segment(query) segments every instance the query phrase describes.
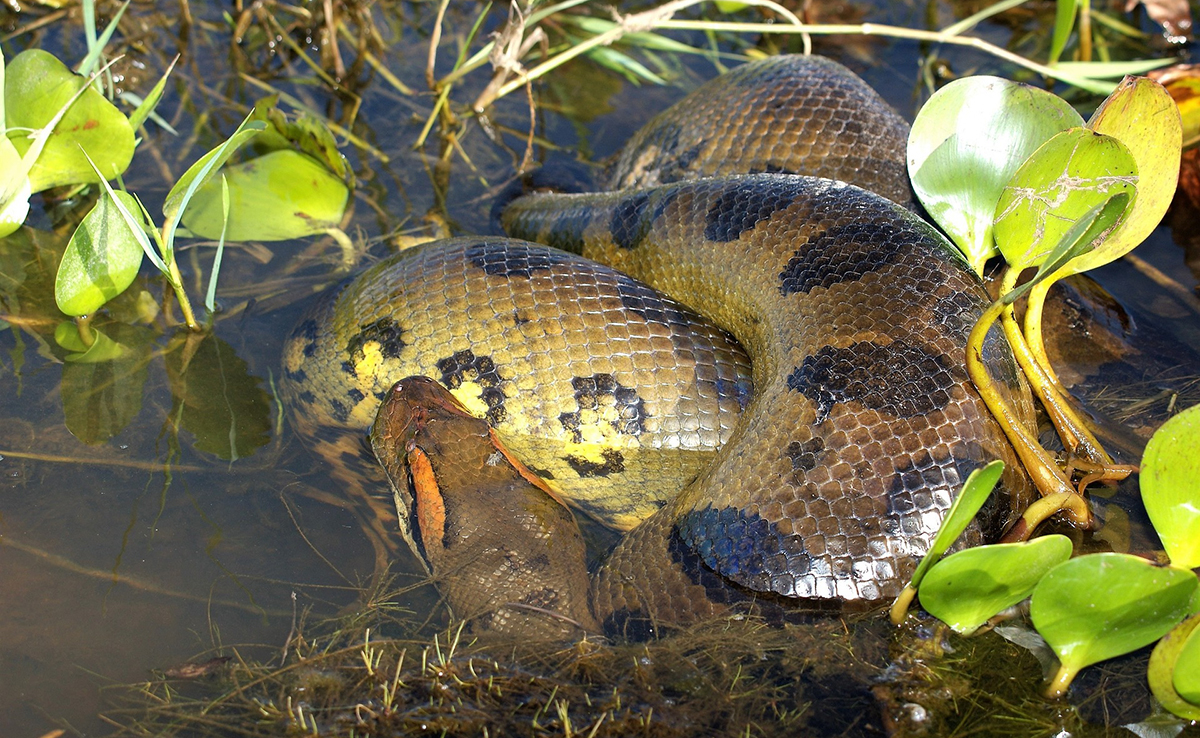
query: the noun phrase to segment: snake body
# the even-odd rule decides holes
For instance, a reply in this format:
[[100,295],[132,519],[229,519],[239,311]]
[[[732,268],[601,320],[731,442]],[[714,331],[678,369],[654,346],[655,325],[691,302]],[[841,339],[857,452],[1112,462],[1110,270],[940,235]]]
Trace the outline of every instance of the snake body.
[[[907,127],[859,78],[833,62],[805,57],[779,57],[744,66],[710,83],[650,123],[622,153],[609,179],[616,192],[576,195],[538,194],[517,199],[502,214],[508,233],[559,248],[480,238],[438,243],[379,264],[327,299],[296,329],[285,351],[285,385],[302,424],[364,428],[390,383],[407,375],[430,375],[451,389],[464,408],[496,425],[486,459],[508,458],[506,448],[547,477],[544,492],[552,497],[596,481],[602,491],[574,505],[623,528],[634,525],[593,580],[590,608],[575,619],[681,621],[723,611],[735,601],[870,603],[895,595],[926,549],[968,472],[996,457],[1009,463],[1000,490],[963,539],[968,545],[996,536],[1032,494],[1010,448],[968,380],[962,362],[967,334],[988,300],[979,282],[946,240],[912,213],[866,186],[908,204],[902,157]],[[428,546],[463,547],[445,532],[460,529],[449,495],[436,494],[441,535],[426,540],[411,457],[416,448],[428,462],[426,484],[479,450],[437,440],[448,422],[385,427],[382,412],[374,433],[375,452],[389,469],[405,531],[439,573]],[[1028,395],[1000,336],[991,336],[983,351],[989,368],[1026,419],[1033,416]],[[654,491],[648,503],[625,503],[616,494],[644,486],[655,466],[671,469],[679,450],[696,451],[670,478],[687,486],[673,499]],[[527,594],[554,610],[556,586],[535,587],[546,567],[512,550]],[[539,425],[575,447],[534,458],[519,447],[526,431]],[[568,272],[589,262],[566,252],[607,263],[576,292],[567,292]],[[651,335],[653,361],[623,336],[621,311],[633,318],[631,333]],[[654,380],[684,375],[684,390],[660,402]],[[497,524],[513,533],[540,516],[524,513]],[[583,364],[611,349],[610,333],[619,349],[597,369]],[[543,354],[538,342],[550,334],[553,354]],[[462,602],[484,601],[479,584]],[[737,177],[718,160],[736,158]],[[414,407],[412,398],[397,395],[397,406]],[[391,410],[385,417],[430,417]],[[661,458],[641,465],[645,450]],[[686,338],[697,325],[705,340]]]

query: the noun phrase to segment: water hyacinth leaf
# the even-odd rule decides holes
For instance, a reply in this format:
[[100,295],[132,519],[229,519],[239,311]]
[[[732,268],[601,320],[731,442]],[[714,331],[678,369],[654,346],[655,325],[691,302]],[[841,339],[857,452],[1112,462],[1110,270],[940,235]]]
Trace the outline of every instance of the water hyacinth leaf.
[[1014,174],[1002,191],[995,210],[995,237],[997,246],[1009,264],[1016,268],[1040,265],[1065,234],[1091,211],[1121,193],[1136,201],[1138,175],[1137,165],[1128,149],[1117,139],[1082,128],[1074,128],[1057,134],[1038,148]]
[[178,223],[178,217],[186,207],[196,190],[203,186],[239,147],[266,129],[266,124],[261,121],[253,121],[247,118],[230,137],[196,161],[176,182],[165,198],[162,211],[168,223],[168,232]]
[[[104,177],[112,178],[125,171],[131,160],[134,149],[134,133],[126,117],[97,91],[89,87],[70,106],[49,134],[44,147],[29,172],[32,191],[37,192],[60,185],[97,182],[99,178],[85,156],[90,156]],[[74,74],[50,53],[35,48],[20,53],[8,65],[4,89],[8,137],[22,156],[34,144],[28,132],[47,127],[64,106],[87,84],[87,80]]]
[[21,155],[7,138],[0,137],[0,238],[9,235],[20,227],[24,222],[29,210],[29,204],[32,193],[30,181],[23,171],[22,166]]
[[1143,503],[1171,561],[1176,567],[1191,568],[1200,567],[1200,452],[1200,405],[1196,405],[1172,417],[1158,429],[1147,444],[1143,455],[1140,482]]
[[1082,254],[1095,248],[1096,243],[1103,234],[1110,231],[1117,222],[1126,212],[1129,206],[1130,199],[1127,193],[1120,192],[1090,209],[1073,224],[1050,251],[1033,278],[1001,297],[1005,304],[1012,304],[1023,294],[1045,279],[1057,272],[1063,265]]
[[971,633],[996,614],[1027,598],[1043,575],[1052,568],[1070,558],[1072,551],[1071,541],[1063,535],[1047,535],[1026,542],[975,547],[960,551],[938,562],[926,574],[919,588],[920,606],[959,633]]
[[[1147,670],[1148,683],[1154,696],[1171,713],[1188,720],[1200,720],[1200,692],[1196,692],[1200,678],[1200,615],[1194,615],[1173,629],[1156,644],[1150,658]],[[1185,698],[1179,687],[1181,683],[1191,698]]]
[[[1190,703],[1200,706],[1200,636],[1197,631],[1193,630],[1180,651],[1177,658],[1173,681],[1174,686],[1178,694]],[[1193,623],[1200,620],[1200,616],[1195,616],[1191,619]]]
[[908,170],[916,192],[923,206],[959,247],[979,274],[985,261],[996,252],[991,228],[1001,191],[1018,167],[1044,142],[1060,131],[1083,124],[1082,118],[1067,102],[1046,91],[995,77],[977,76],[955,80],[937,92],[920,110],[912,127],[907,146]]
[[91,314],[127,288],[136,276],[142,261],[143,251],[140,239],[131,229],[113,199],[118,197],[129,211],[138,212],[139,208],[133,196],[121,191],[113,191],[113,197],[103,196],[83,219],[68,243],[59,266],[55,283],[55,299],[60,310],[66,315],[79,316]]
[[1094,113],[1087,125],[1090,130],[1116,138],[1128,149],[1136,163],[1138,174],[1137,195],[1127,216],[1096,250],[1069,263],[1065,269],[1066,273],[1080,273],[1108,263],[1128,252],[1141,243],[1161,221],[1173,198],[1178,182],[1182,142],[1182,125],[1179,108],[1162,85],[1146,78],[1127,77]]
[[[258,240],[272,241],[303,237],[323,232],[338,225],[343,217],[350,192],[344,183],[311,157],[292,150],[278,150],[248,161],[226,167],[223,173],[228,182],[230,203],[227,240],[236,241]],[[224,226],[221,198],[221,183],[213,178],[196,192],[183,217],[183,223],[193,234],[212,239],[220,237]]]
[[354,186],[355,176],[346,159],[341,153],[334,135],[323,119],[302,111],[291,118],[276,107],[277,94],[258,100],[250,119],[263,121],[268,127],[254,139],[254,149],[263,153],[276,150],[292,149],[308,155],[322,164],[350,187]]
[[1052,696],[1061,695],[1079,670],[1086,666],[1133,651],[1160,638],[1187,615],[1191,599],[1197,587],[1197,578],[1192,572],[1170,567],[1159,567],[1144,559],[1126,554],[1100,553],[1075,558],[1057,566],[1042,578],[1032,593],[1030,613],[1033,624],[1060,659],[1060,668],[1049,689]]

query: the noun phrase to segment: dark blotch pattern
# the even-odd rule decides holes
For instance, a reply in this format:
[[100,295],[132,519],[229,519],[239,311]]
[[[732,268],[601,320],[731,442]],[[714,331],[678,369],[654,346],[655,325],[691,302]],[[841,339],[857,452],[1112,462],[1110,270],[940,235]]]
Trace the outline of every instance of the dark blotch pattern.
[[[407,344],[403,337],[404,329],[395,321],[388,317],[385,317],[361,326],[359,332],[347,342],[345,350],[350,364],[355,365],[364,359],[365,354],[364,348],[369,342],[379,342],[381,354],[386,358],[394,359],[399,357],[403,349]],[[351,366],[350,372],[354,373]]]
[[781,295],[806,293],[817,287],[828,287],[837,283],[853,281],[896,260],[911,244],[915,237],[909,234],[899,234],[893,238],[879,238],[879,231],[886,226],[871,222],[859,223],[851,222],[832,228],[813,237],[793,255],[779,275]]
[[365,399],[365,395],[362,391],[357,388],[352,388],[348,393],[349,397],[356,405],[361,402]]
[[679,327],[681,331],[695,320],[683,311],[678,304],[668,299],[645,284],[623,274],[617,274],[616,281],[617,293],[623,307],[649,322],[666,324]]
[[315,319],[309,318],[300,323],[292,332],[292,340],[302,340],[305,342],[302,350],[303,354],[306,358],[310,358],[315,355],[317,348],[317,340],[319,332],[319,326]]
[[649,201],[649,195],[645,193],[637,193],[620,202],[614,209],[610,225],[613,241],[619,248],[628,250],[636,248],[645,237],[653,224],[653,219],[645,217],[645,208]]
[[577,443],[582,442],[580,413],[584,410],[595,410],[604,402],[603,398],[610,397],[618,412],[618,418],[609,424],[620,434],[639,437],[645,430],[646,412],[644,402],[634,389],[620,384],[611,374],[599,373],[588,377],[574,377],[571,381],[577,406],[581,411],[560,414],[559,419],[564,429],[571,433],[573,441]]
[[789,389],[805,394],[816,406],[816,422],[825,421],[834,405],[854,401],[864,407],[902,418],[916,417],[943,407],[950,401],[949,391],[956,381],[951,369],[941,357],[913,344],[899,342],[883,345],[870,342],[857,342],[845,348],[826,346],[806,358],[787,378]]
[[496,426],[506,418],[506,411],[504,407],[505,396],[500,386],[501,380],[493,360],[488,356],[477,356],[469,349],[456,352],[452,356],[438,360],[436,365],[441,375],[441,383],[450,390],[458,389],[464,381],[475,382],[482,388],[480,397],[488,407],[485,418],[491,426]]
[[482,241],[468,246],[465,250],[466,258],[475,266],[491,276],[530,278],[535,272],[546,271],[570,259],[566,255],[544,248],[536,248],[504,242],[501,243]]
[[804,472],[809,471],[817,467],[823,455],[825,448],[824,441],[819,437],[815,436],[805,441],[791,441],[784,451],[791,461],[793,470]]
[[581,478],[596,477],[605,477],[625,471],[623,454],[614,449],[603,449],[602,454],[603,462],[595,462],[580,456],[568,455],[563,458],[575,471]]
[[729,507],[715,508],[710,506],[684,514],[677,522],[676,530],[681,542],[692,549],[707,567],[720,570],[724,575],[753,590],[774,592],[786,595],[796,591],[796,582],[809,574],[814,562],[798,536],[780,533],[775,526],[755,513]]
[[739,180],[725,189],[710,207],[706,216],[705,239],[716,242],[728,242],[740,238],[743,233],[754,228],[756,224],[769,218],[776,212],[786,208],[792,203],[796,193],[794,189],[771,186],[770,180],[756,179]]
[[[883,525],[890,536],[910,536],[922,534],[920,521],[922,513],[935,509],[934,493],[941,489],[952,497],[956,495],[971,472],[982,467],[987,456],[977,444],[970,444],[954,450],[955,456],[938,461],[927,452],[921,452],[915,459],[907,460],[898,467],[887,489],[887,517]],[[990,510],[985,504],[985,510],[973,524],[979,526],[986,540],[996,540],[1002,531],[997,529],[1004,523],[997,520],[998,505],[992,504]],[[993,494],[989,502],[1001,496]]]

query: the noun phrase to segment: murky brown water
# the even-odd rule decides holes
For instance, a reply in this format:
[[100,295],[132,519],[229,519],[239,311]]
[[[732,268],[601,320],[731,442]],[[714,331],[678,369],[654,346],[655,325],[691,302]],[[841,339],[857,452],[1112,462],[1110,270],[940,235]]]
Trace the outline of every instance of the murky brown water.
[[[35,736],[57,726],[100,735],[108,729],[98,717],[106,685],[135,682],[223,645],[264,660],[279,652],[298,612],[329,615],[352,606],[375,571],[377,546],[354,511],[343,505],[324,468],[296,441],[272,395],[281,344],[313,290],[334,280],[335,249],[327,239],[227,252],[221,283],[222,315],[211,338],[191,346],[160,317],[125,335],[143,352],[110,366],[67,364],[53,341],[52,269],[74,225],[90,201],[35,204],[29,228],[0,242],[0,304],[12,328],[0,332],[0,664],[0,736]],[[234,129],[245,104],[262,93],[234,75],[250,73],[341,122],[353,99],[329,92],[297,57],[263,42],[264,20],[254,20],[233,52],[222,7],[193,3],[194,23],[184,34],[173,2],[165,23],[148,7],[122,29],[136,40],[121,71],[144,93],[177,50],[185,55],[159,111],[182,133],[176,138],[154,128],[124,180],[155,213],[172,177]],[[367,68],[353,69],[363,104],[352,131],[389,160],[348,144],[343,146],[360,180],[349,234],[370,244],[370,259],[387,252],[386,239],[401,231],[427,236],[432,212],[457,234],[484,230],[493,186],[502,184],[522,155],[529,114],[522,94],[503,101],[493,111],[504,145],[496,145],[474,124],[460,140],[471,166],[453,151],[442,162],[436,143],[412,150],[433,102],[430,94],[403,95]],[[698,57],[662,60],[668,72],[679,72],[679,87],[634,86],[584,61],[546,82],[536,121],[538,138],[601,158],[615,151],[631,130],[717,70]],[[851,38],[846,46],[817,46],[855,68],[909,119],[919,102],[917,44]],[[422,91],[427,37],[436,8],[429,4],[379,3],[369,11],[388,48],[381,61],[411,88]],[[1103,269],[1101,279],[1124,299],[1142,302],[1140,319],[1160,322],[1166,333],[1199,346],[1194,313],[1127,265]],[[79,25],[60,20],[4,40],[6,59],[31,46],[52,51],[73,63],[83,55]],[[1162,232],[1144,257],[1189,289],[1196,285],[1180,250]],[[456,46],[482,5],[452,2],[437,73],[448,72]],[[849,6],[854,14],[902,25],[923,24],[925,6],[877,2],[881,9]],[[191,250],[182,262],[192,297],[202,294],[196,268],[206,277],[212,249]],[[162,295],[159,281],[143,277],[112,311],[121,317],[135,314],[139,292]],[[992,63],[980,55],[942,49],[959,73]],[[437,599],[426,587],[401,604],[420,614],[434,607]],[[0,10],[0,35],[11,34],[35,19]],[[454,99],[471,101],[487,79],[481,72],[466,78]],[[236,406],[236,461],[229,461],[230,425],[221,413]],[[394,555],[394,572],[415,577],[417,570],[405,554]],[[935,5],[941,23],[954,17],[950,7]],[[1197,372],[1165,359],[1163,371]],[[504,15],[494,11],[484,31],[496,28]],[[986,33],[1002,40],[1008,31],[992,26]]]

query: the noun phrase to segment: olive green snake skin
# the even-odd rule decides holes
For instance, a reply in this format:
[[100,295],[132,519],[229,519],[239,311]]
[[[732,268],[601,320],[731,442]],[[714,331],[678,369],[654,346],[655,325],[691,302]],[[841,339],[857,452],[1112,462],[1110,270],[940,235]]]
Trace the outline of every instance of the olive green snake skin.
[[[624,149],[609,177],[612,193],[522,196],[503,211],[508,234],[558,248],[482,236],[436,242],[379,263],[317,304],[286,343],[284,390],[299,427],[328,455],[354,461],[357,443],[394,381],[415,374],[435,378],[470,412],[496,429],[493,437],[461,429],[464,450],[438,436],[466,418],[434,422],[405,395],[399,428],[376,426],[375,445],[396,489],[402,531],[440,578],[470,566],[467,558],[438,564],[429,545],[479,552],[451,535],[470,506],[456,507],[459,492],[436,492],[437,516],[417,503],[439,488],[440,468],[461,468],[461,453],[505,467],[508,451],[544,479],[544,491],[615,527],[631,529],[592,580],[590,600],[555,598],[556,586],[537,586],[546,569],[541,557],[510,556],[525,589],[500,589],[500,602],[528,597],[526,610],[562,613],[587,629],[641,618],[679,623],[755,602],[772,606],[870,604],[895,595],[924,553],[966,475],[996,457],[1009,465],[1001,486],[963,539],[969,545],[997,536],[1034,494],[1005,439],[969,382],[962,362],[967,334],[987,302],[983,287],[945,238],[900,204],[911,206],[903,160],[907,126],[857,76],[828,60],[791,56],[747,64],[711,82],[648,124]],[[1032,405],[1004,342],[993,334],[983,351],[990,371],[1028,421]],[[498,601],[490,583],[513,578],[496,574],[450,601],[458,611]],[[515,513],[495,524],[514,533],[529,523]],[[425,492],[418,494],[414,458],[425,459]],[[438,538],[421,529],[421,520],[441,520]]]

